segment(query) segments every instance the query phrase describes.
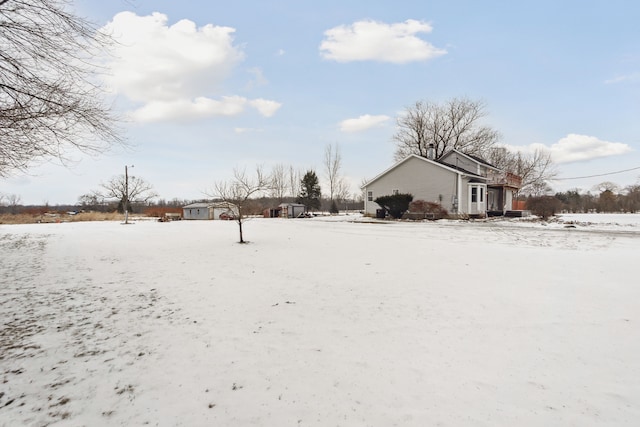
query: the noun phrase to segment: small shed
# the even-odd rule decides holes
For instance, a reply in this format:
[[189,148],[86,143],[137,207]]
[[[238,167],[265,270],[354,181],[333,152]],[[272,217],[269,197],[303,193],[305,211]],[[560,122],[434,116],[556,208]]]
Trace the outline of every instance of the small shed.
[[264,209],[263,213],[263,217],[266,218],[277,218],[281,216],[281,208],[277,207],[279,208],[270,208]]
[[278,206],[281,210],[281,216],[287,218],[297,218],[301,216],[306,212],[306,208],[304,204],[290,203],[283,203]]
[[228,219],[234,219],[238,214],[238,209],[236,205],[228,202],[222,202],[208,203],[205,202],[201,203],[193,203],[183,207],[183,218],[186,220],[205,220]]

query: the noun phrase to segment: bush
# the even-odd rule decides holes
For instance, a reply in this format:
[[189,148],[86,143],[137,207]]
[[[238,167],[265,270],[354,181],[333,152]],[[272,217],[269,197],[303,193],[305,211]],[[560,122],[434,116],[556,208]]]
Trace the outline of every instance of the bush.
[[413,196],[410,194],[395,194],[393,195],[382,196],[375,199],[374,202],[385,209],[389,214],[392,217],[396,219],[400,219],[404,213],[408,210],[409,205],[413,199]]
[[448,212],[442,205],[438,203],[430,202],[423,200],[415,200],[410,203],[408,209],[410,214],[417,214],[423,218],[435,219],[439,219],[448,217]]
[[526,203],[527,207],[533,214],[542,218],[543,219],[548,219],[549,217],[554,215],[562,209],[562,202],[554,196],[541,196],[537,197],[532,197],[528,198]]

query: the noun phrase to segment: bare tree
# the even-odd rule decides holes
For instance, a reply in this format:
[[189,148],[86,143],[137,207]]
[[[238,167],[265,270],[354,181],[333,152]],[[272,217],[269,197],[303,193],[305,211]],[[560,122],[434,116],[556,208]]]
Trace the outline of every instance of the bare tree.
[[442,104],[438,104],[425,101],[419,101],[406,109],[404,114],[397,118],[397,130],[392,139],[397,143],[395,155],[395,160],[400,160],[411,154],[427,157],[427,151],[431,143],[435,151],[435,159],[439,158],[451,149],[457,149],[468,154],[482,155],[496,143],[500,136],[497,131],[489,127],[480,125],[479,121],[486,115],[484,103],[464,98],[454,98]]
[[291,165],[288,172],[288,181],[289,197],[293,198],[297,197],[301,190],[300,185],[301,180],[303,175],[300,170],[297,170]]
[[324,164],[326,176],[329,186],[329,199],[333,202],[337,197],[339,193],[343,193],[346,186],[344,179],[340,174],[342,166],[342,159],[339,147],[336,143],[335,147],[330,144],[325,147],[324,160]]
[[234,178],[229,181],[216,182],[213,189],[207,196],[216,198],[228,203],[232,203],[236,206],[237,210],[235,219],[239,227],[239,243],[248,243],[244,240],[243,231],[243,224],[246,219],[246,212],[251,198],[256,196],[263,192],[268,191],[270,187],[270,182],[269,177],[264,174],[261,166],[256,167],[255,176],[248,175],[245,170],[234,169]]
[[78,202],[83,209],[96,210],[104,206],[104,199],[99,195],[94,192],[93,193],[89,193],[79,196]]
[[599,192],[597,193],[601,193],[608,190],[609,191],[616,194],[620,192],[620,186],[610,181],[604,181],[592,187],[593,190]]
[[91,153],[103,152],[113,144],[123,142],[115,125],[116,119],[104,101],[104,93],[95,80],[100,71],[93,59],[109,45],[110,39],[107,35],[98,33],[93,25],[68,11],[69,0],[3,0],[0,4],[0,142],[0,176],[7,176],[13,171],[27,169],[33,162],[53,157],[65,162],[65,153],[72,148]]
[[158,196],[151,184],[146,181],[142,178],[135,176],[125,176],[125,174],[112,177],[107,183],[100,184],[101,190],[92,192],[96,200],[105,199],[118,200],[118,211],[122,212],[131,210],[130,203],[145,203]]
[[334,195],[335,199],[338,201],[343,201],[349,198],[350,198],[350,193],[351,189],[349,184],[345,178],[344,177],[339,180],[339,181],[335,190]]
[[[6,194],[5,197],[7,201],[7,206],[9,207],[12,214],[16,214],[18,211],[18,207],[21,203],[22,200],[20,195],[14,194]],[[0,200],[1,202],[1,198],[0,196]]]
[[273,167],[270,176],[270,193],[271,197],[278,199],[279,202],[282,202],[285,197],[289,194],[289,183],[287,177],[287,172],[286,168],[284,164],[278,164]]
[[486,155],[488,161],[495,166],[508,172],[510,172],[521,177],[522,181],[518,194],[539,196],[545,194],[550,190],[548,182],[558,174],[549,152],[539,149],[537,149],[531,153],[525,153],[518,151],[510,151],[505,147],[493,147]]

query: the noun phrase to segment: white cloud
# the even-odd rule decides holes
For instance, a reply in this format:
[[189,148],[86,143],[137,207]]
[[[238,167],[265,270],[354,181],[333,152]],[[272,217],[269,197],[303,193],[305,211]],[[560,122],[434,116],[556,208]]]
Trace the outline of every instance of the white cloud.
[[[120,12],[102,29],[114,36],[117,41],[112,56],[106,59],[111,74],[106,80],[112,91],[122,95],[137,104],[143,104],[130,115],[136,120],[149,121],[181,119],[195,119],[219,115],[225,116],[239,114],[244,111],[244,106],[251,101],[235,96],[220,96],[219,92],[223,82],[230,76],[236,65],[244,59],[244,53],[233,42],[234,29],[210,24],[198,28],[194,22],[184,19],[170,26],[166,15],[156,12],[148,16],[139,16],[132,12]],[[277,108],[256,107],[261,114],[272,115]],[[264,83],[261,73],[254,73],[259,81]],[[255,100],[263,105],[264,100]]]
[[234,128],[234,131],[239,134],[247,133],[262,132],[263,132],[263,129],[251,128],[244,128],[236,127],[238,128]]
[[363,115],[357,118],[343,120],[339,125],[341,131],[349,133],[356,132],[364,131],[372,128],[380,126],[390,119],[390,117],[385,115],[376,115],[374,116],[366,114],[368,115]]
[[325,37],[320,46],[321,55],[326,59],[343,62],[373,60],[382,62],[403,63],[428,60],[446,54],[446,50],[437,48],[416,36],[420,33],[429,33],[433,30],[431,25],[422,21],[410,20],[400,23],[389,24],[368,20],[363,20],[352,24],[335,27],[325,31]]
[[260,114],[266,117],[270,117],[274,115],[277,110],[281,107],[280,103],[274,101],[262,99],[256,99],[248,102],[250,106],[254,107],[258,110]]
[[230,96],[228,97],[221,97],[221,100],[215,100],[204,97],[198,97],[193,100],[185,99],[178,99],[171,101],[152,101],[147,103],[142,107],[134,111],[131,115],[134,120],[140,122],[157,122],[170,118],[174,120],[192,120],[215,116],[232,116],[240,114],[245,111],[247,106],[253,107],[261,114],[266,117],[272,116],[281,105],[277,102],[260,99],[256,100],[248,100],[247,98],[236,96]]
[[624,75],[619,75],[611,79],[606,80],[604,84],[615,84],[627,82],[640,82],[640,72],[635,72],[637,73],[633,73]]
[[539,149],[545,150],[549,152],[554,162],[559,163],[568,163],[584,161],[600,158],[625,154],[634,150],[628,145],[623,143],[600,140],[596,137],[576,134],[570,134],[550,146],[543,144],[537,143],[524,147],[510,147],[514,149],[529,152]]

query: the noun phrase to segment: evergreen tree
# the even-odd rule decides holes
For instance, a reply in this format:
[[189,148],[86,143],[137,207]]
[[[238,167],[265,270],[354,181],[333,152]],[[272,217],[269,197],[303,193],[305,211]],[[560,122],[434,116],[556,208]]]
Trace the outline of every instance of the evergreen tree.
[[404,213],[408,210],[409,206],[413,199],[413,195],[400,193],[392,195],[382,196],[375,199],[374,202],[385,209],[393,218],[400,219]]
[[308,210],[316,210],[320,208],[320,204],[321,190],[318,178],[315,171],[311,170],[306,172],[301,181],[300,190],[297,200],[297,202],[305,205]]

